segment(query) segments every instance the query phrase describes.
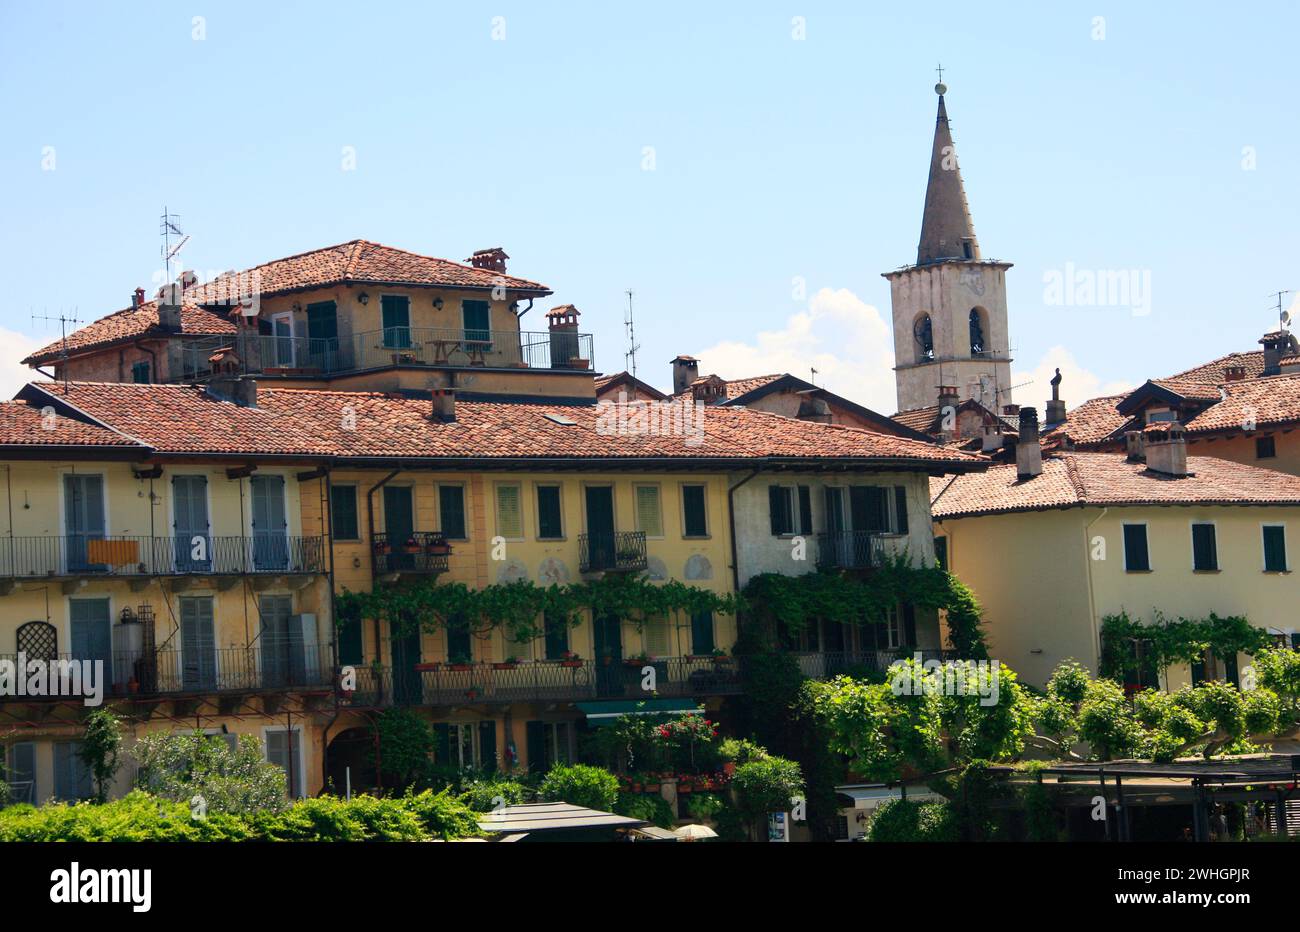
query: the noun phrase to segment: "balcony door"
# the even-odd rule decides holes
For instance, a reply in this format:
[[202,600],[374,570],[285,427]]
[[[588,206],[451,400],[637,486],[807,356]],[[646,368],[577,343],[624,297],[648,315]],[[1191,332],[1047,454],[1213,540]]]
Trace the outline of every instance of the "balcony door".
[[206,690],[216,687],[216,655],[213,604],[213,597],[183,597],[179,600],[180,616],[182,667],[182,689],[189,691]]
[[623,694],[624,672],[622,665],[622,623],[619,617],[612,615],[607,615],[593,618],[593,640],[597,686],[598,694],[602,696],[617,696]]
[[291,313],[286,312],[273,315],[271,319],[275,365],[279,367],[291,368],[295,366],[293,331],[293,318]]
[[414,534],[414,515],[413,488],[409,486],[390,486],[384,486],[384,515],[386,538],[390,548],[388,569],[391,571],[415,569],[416,555],[402,551]]
[[107,598],[73,599],[69,601],[70,623],[70,642],[72,658],[78,660],[99,661],[103,663],[101,682],[112,682],[112,648],[110,602]]
[[315,630],[307,627],[314,622],[309,616],[292,615],[292,596],[278,595],[261,595],[258,606],[261,623],[261,650],[263,685],[270,687],[307,684],[308,680],[309,660],[316,652]]
[[284,478],[280,476],[266,475],[251,477],[252,501],[252,526],[254,534],[253,548],[254,568],[259,571],[287,570],[289,562]]
[[103,476],[70,474],[64,476],[65,533],[67,569],[71,572],[84,572],[101,571],[107,568],[100,564],[90,563],[89,544],[91,540],[102,540],[106,533],[105,502]]
[[588,544],[589,567],[594,570],[613,568],[616,564],[616,548],[613,497],[613,490],[611,486],[586,486],[585,491],[586,517]]
[[175,538],[175,559],[177,571],[181,573],[209,572],[212,567],[211,541],[207,497],[207,478],[201,475],[173,475],[172,480],[173,510],[173,526]]
[[331,301],[308,304],[306,309],[308,334],[307,347],[308,365],[326,372],[337,369],[338,342],[336,302]]

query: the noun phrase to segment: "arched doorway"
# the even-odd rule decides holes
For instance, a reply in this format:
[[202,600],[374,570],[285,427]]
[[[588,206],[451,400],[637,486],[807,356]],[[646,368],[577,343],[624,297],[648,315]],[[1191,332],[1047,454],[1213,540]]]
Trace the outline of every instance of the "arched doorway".
[[345,730],[332,738],[326,750],[326,763],[327,789],[340,796],[344,795],[348,786],[349,771],[353,794],[374,789],[377,785],[374,763],[375,737],[373,729],[367,726],[359,726]]

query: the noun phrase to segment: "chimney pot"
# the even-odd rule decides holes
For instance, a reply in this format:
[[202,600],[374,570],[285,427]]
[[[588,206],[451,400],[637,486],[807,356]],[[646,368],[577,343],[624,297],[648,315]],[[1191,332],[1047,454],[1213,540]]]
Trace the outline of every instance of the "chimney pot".
[[137,310],[143,305],[145,298],[145,289],[142,287],[137,287],[132,294],[132,308]]
[[1224,376],[1224,381],[1243,381],[1246,377],[1246,370],[1245,366],[1237,364],[1225,367]]
[[207,383],[205,390],[208,395],[218,400],[231,402],[241,407],[255,408],[257,404],[257,382],[252,377],[223,373],[213,375]]
[[1039,425],[1037,411],[1035,407],[1023,407],[1019,409],[1019,420],[1018,439],[1016,445],[1016,458],[1018,479],[1024,480],[1041,475],[1042,469],[1041,446],[1038,433]]
[[1145,461],[1146,457],[1144,436],[1142,432],[1137,430],[1125,431],[1125,440],[1127,460],[1130,462],[1138,462]]
[[510,258],[501,247],[492,247],[475,251],[467,261],[475,268],[499,272],[506,272],[506,261]]
[[1144,439],[1147,465],[1148,469],[1170,476],[1183,477],[1188,476],[1187,453],[1184,428],[1178,421],[1159,422],[1147,428]]
[[672,360],[673,394],[680,394],[688,390],[693,382],[698,376],[699,362],[696,358],[686,355],[679,355]]
[[450,388],[442,388],[432,390],[432,402],[431,419],[445,423],[452,423],[456,422],[455,397],[455,390]]

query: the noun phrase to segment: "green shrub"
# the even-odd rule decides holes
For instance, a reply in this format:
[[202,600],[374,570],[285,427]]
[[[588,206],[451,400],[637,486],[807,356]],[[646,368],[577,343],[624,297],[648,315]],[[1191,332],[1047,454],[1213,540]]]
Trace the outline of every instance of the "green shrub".
[[653,794],[619,793],[614,805],[614,813],[647,821],[661,828],[672,829],[676,821],[671,806],[661,796]]
[[803,794],[804,786],[798,763],[779,757],[770,757],[765,759],[751,761],[737,766],[731,785],[735,789],[740,809],[752,818],[759,818],[771,812],[790,811],[792,798]]
[[947,803],[918,803],[900,799],[883,802],[875,811],[868,826],[868,840],[874,842],[941,842],[957,840],[958,832],[950,807]]
[[203,798],[208,813],[246,813],[281,810],[287,806],[284,770],[264,759],[260,741],[252,735],[240,735],[233,750],[220,736],[209,736],[197,731],[189,734],[154,733],[141,737],[130,750],[138,765],[137,784],[153,796],[188,805],[197,795]]
[[496,808],[498,803],[507,806],[518,805],[531,799],[532,790],[520,781],[503,778],[481,778],[466,781],[462,786],[460,798],[469,808],[476,812],[489,812]]
[[403,708],[391,708],[382,713],[377,720],[378,750],[371,752],[376,764],[389,779],[385,784],[392,783],[406,788],[428,779],[435,745],[433,730],[425,719],[413,711]]
[[578,764],[557,766],[547,773],[540,786],[540,797],[547,801],[560,801],[601,811],[612,811],[618,792],[618,780],[613,774],[599,767]]
[[690,795],[687,800],[686,806],[688,814],[693,818],[703,821],[713,819],[726,805],[723,799],[716,794],[697,792]]
[[760,760],[765,760],[770,756],[767,750],[759,744],[744,738],[733,738],[725,738],[719,745],[719,756],[722,761],[733,763],[738,765]]

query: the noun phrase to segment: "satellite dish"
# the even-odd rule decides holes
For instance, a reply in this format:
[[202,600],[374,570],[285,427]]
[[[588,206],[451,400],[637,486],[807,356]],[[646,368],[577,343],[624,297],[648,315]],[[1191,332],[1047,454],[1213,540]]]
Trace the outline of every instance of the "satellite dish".
[[1281,314],[1281,323],[1284,325],[1289,325],[1292,319],[1290,311],[1284,310]]

